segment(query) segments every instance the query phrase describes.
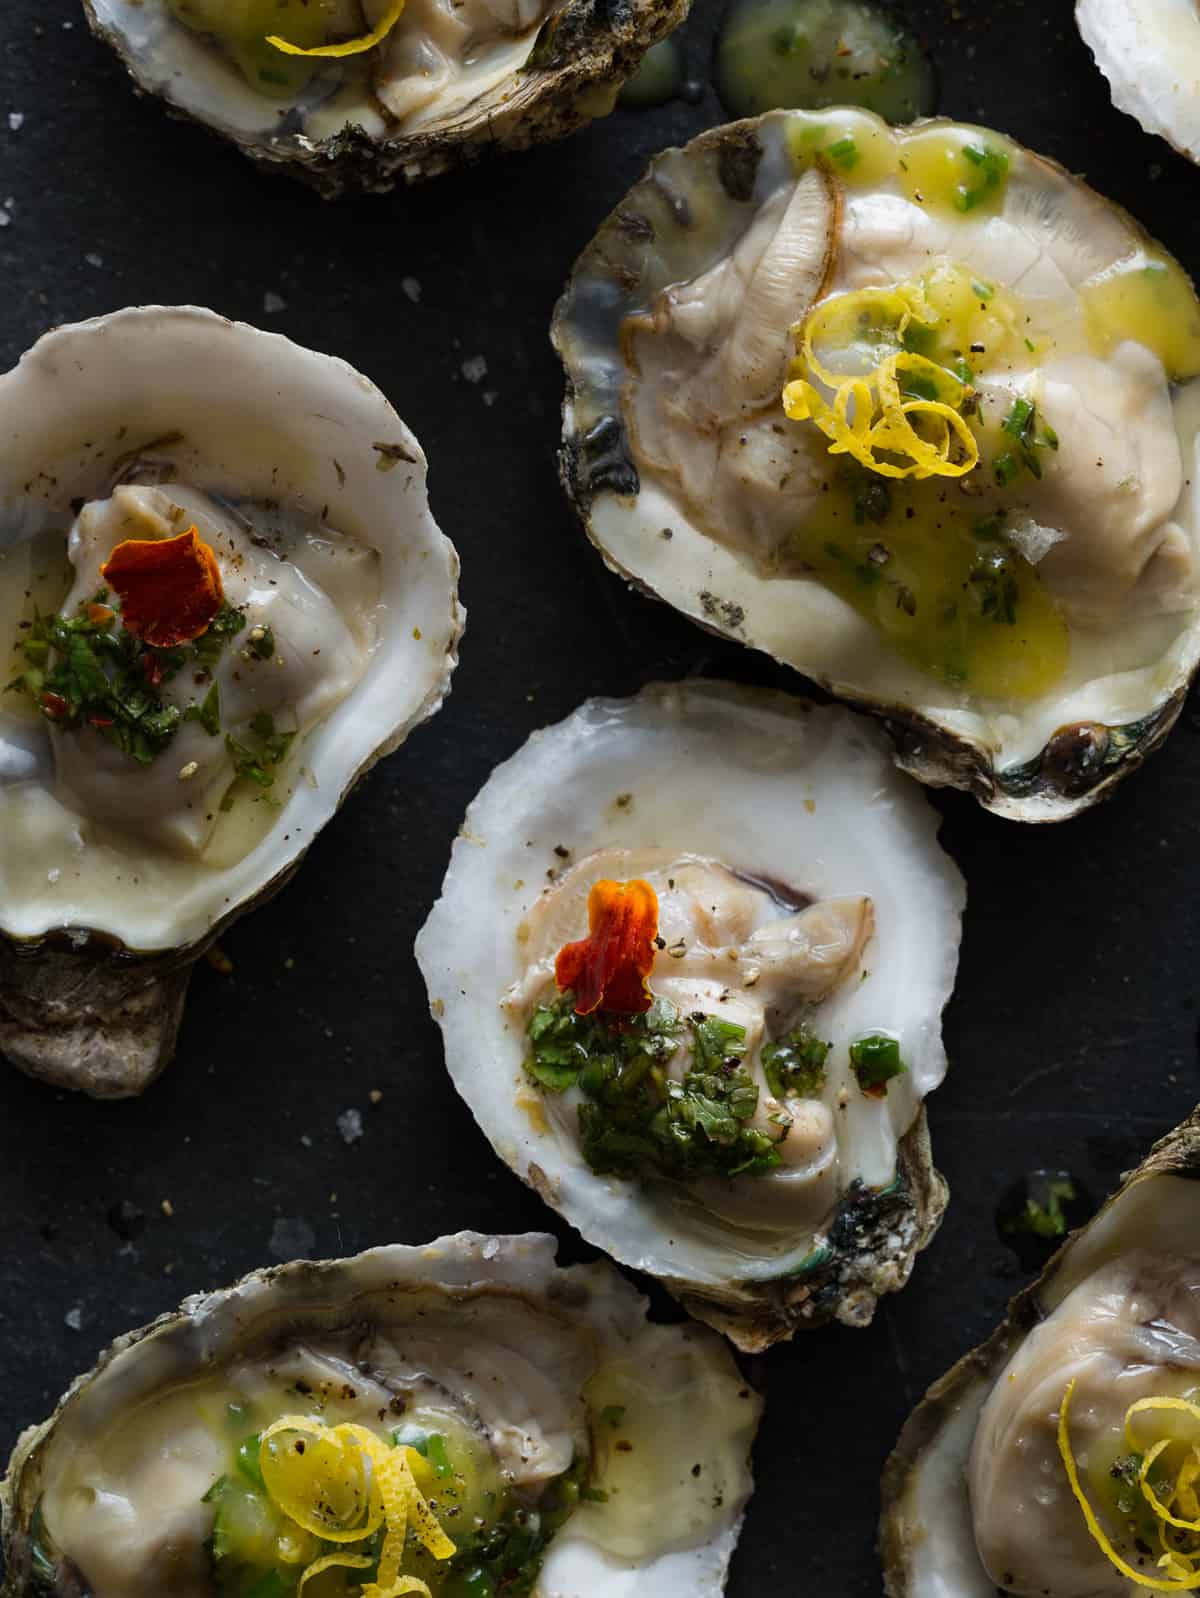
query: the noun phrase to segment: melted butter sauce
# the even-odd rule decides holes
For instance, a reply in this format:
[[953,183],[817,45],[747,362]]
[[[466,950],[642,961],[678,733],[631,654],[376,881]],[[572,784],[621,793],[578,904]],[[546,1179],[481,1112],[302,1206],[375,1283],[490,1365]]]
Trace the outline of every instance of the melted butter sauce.
[[[22,624],[30,622],[36,615],[56,612],[72,585],[74,572],[67,557],[64,532],[51,530],[0,549],[0,692],[26,669],[26,662],[18,647],[25,630]],[[41,718],[25,696],[14,693],[0,697],[0,714],[40,723]]]
[[686,93],[687,87],[685,54],[677,38],[671,35],[652,46],[643,58],[636,72],[623,85],[618,95],[617,103],[625,109],[649,109],[663,104]]
[[305,49],[326,43],[336,14],[335,0],[307,0],[299,7],[290,0],[165,0],[168,11],[183,25],[217,39],[250,85],[269,99],[292,100],[305,86],[318,68],[318,62],[285,54],[267,42],[269,36],[278,35]]
[[1082,287],[1081,298],[1090,338],[1097,353],[1107,354],[1123,340],[1138,341],[1157,355],[1170,377],[1177,382],[1200,374],[1200,306],[1193,285],[1181,266],[1163,252],[1143,249],[1127,261]]
[[717,91],[723,104],[733,117],[749,116],[774,108],[819,108],[835,105],[860,105],[893,122],[907,122],[932,112],[934,104],[934,71],[910,31],[894,12],[865,0],[732,0],[717,40],[714,69]]
[[900,654],[941,681],[987,698],[1033,698],[1047,691],[1064,674],[1070,650],[1066,624],[1031,563],[989,528],[989,519],[968,514],[958,488],[935,481],[891,483],[863,474],[832,474],[821,511],[795,539],[793,552],[822,582],[874,626]]

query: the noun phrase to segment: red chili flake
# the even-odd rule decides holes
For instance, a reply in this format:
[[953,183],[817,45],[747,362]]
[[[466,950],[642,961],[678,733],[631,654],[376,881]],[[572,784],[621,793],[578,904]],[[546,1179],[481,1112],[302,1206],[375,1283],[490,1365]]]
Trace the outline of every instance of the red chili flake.
[[93,713],[87,718],[90,725],[97,728],[111,727],[114,723],[114,718],[109,716],[105,716],[98,713]]
[[556,957],[555,978],[560,991],[574,990],[576,1013],[587,1015],[600,1008],[626,1014],[644,1013],[654,1001],[646,980],[655,959],[655,939],[658,929],[658,900],[652,887],[643,880],[636,879],[623,883],[603,879],[593,885],[588,899],[589,935],[585,939],[565,945]]
[[208,629],[224,601],[220,570],[213,550],[202,541],[195,525],[175,538],[159,540],[128,540],[118,544],[100,572],[120,599],[123,625],[132,634],[153,647],[168,648],[194,641]]
[[60,719],[68,713],[70,708],[67,700],[58,694],[48,690],[40,694],[40,704],[47,715],[53,719]]
[[161,663],[153,654],[148,653],[143,656],[142,665],[143,674],[151,687],[157,687],[161,684],[163,675]]

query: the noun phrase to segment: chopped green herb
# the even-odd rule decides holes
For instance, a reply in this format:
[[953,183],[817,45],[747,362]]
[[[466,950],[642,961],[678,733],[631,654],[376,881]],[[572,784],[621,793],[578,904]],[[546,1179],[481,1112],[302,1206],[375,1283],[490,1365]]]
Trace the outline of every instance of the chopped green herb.
[[852,1044],[849,1051],[851,1065],[861,1090],[867,1096],[884,1098],[890,1080],[906,1071],[907,1067],[902,1060],[898,1040],[885,1034],[869,1034]]
[[1007,487],[1018,477],[1020,469],[1016,460],[1012,453],[1004,452],[993,461],[993,470],[996,482],[1001,487]]
[[[275,781],[275,768],[285,760],[296,735],[294,731],[280,734],[276,729],[274,719],[269,713],[259,712],[250,720],[249,731],[258,741],[260,747],[255,749],[227,734],[225,744],[234,766],[235,779],[249,783],[264,791],[271,789]],[[224,811],[232,808],[233,791],[232,787],[220,803]]]
[[1063,1202],[1073,1202],[1077,1196],[1074,1183],[1064,1178],[1050,1181],[1046,1186],[1046,1201],[1043,1205],[1032,1197],[1027,1197],[1022,1211],[1005,1222],[1004,1231],[1011,1233],[1022,1232],[1046,1239],[1065,1238],[1068,1228],[1068,1220],[1063,1208]]
[[936,328],[911,320],[903,333],[901,341],[904,349],[910,353],[915,353],[929,357],[936,346],[937,338]]
[[614,1429],[618,1428],[623,1422],[626,1411],[625,1406],[617,1405],[611,1405],[603,1408],[600,1412],[600,1419],[609,1426]]
[[537,1084],[556,1094],[578,1087],[582,1096],[577,1112],[582,1152],[596,1172],[633,1176],[652,1170],[680,1180],[702,1175],[730,1176],[771,1170],[781,1162],[773,1140],[748,1124],[758,1108],[758,1086],[739,1063],[745,1049],[745,1029],[714,1016],[697,1013],[687,1019],[691,1063],[681,1077],[670,1075],[666,1067],[685,1043],[685,1022],[673,1005],[659,998],[644,1016],[595,1014],[584,1018],[574,1013],[572,996],[568,994],[535,1011],[529,1026],[531,1053],[525,1069]]
[[1015,448],[1001,455],[993,464],[997,482],[1002,487],[1008,486],[1016,477],[1022,467],[1036,479],[1042,478],[1043,468],[1037,452],[1043,447],[1058,450],[1059,440],[1053,429],[1043,424],[1039,433],[1036,405],[1024,398],[1019,396],[1013,402],[1008,413],[1001,424],[1002,430],[1015,441]]
[[184,713],[184,720],[199,722],[210,736],[217,736],[220,731],[220,697],[219,684],[214,680],[201,705],[190,705]]
[[765,1045],[760,1055],[769,1090],[777,1098],[817,1098],[826,1082],[826,1060],[832,1044],[817,1039],[806,1027],[799,1027],[778,1040]]
[[972,280],[971,289],[974,295],[985,305],[994,297],[995,287],[980,280]]
[[844,170],[850,171],[861,160],[861,154],[853,137],[847,136],[838,140],[829,146],[827,152],[832,159]]
[[999,196],[1007,180],[1010,162],[1007,154],[990,146],[964,145],[960,153],[972,173],[971,180],[958,184],[954,196],[954,207],[963,213],[969,212],[986,199]]
[[256,1433],[244,1439],[238,1447],[236,1457],[237,1467],[244,1477],[261,1490],[266,1491],[260,1465],[260,1434]]
[[973,383],[975,374],[969,363],[963,357],[959,357],[953,361],[952,369],[954,374],[963,385],[967,386]]
[[427,1439],[426,1456],[433,1467],[436,1475],[440,1479],[444,1479],[452,1475],[452,1468],[447,1453],[445,1437],[439,1433],[430,1433]]
[[270,659],[274,654],[276,645],[272,629],[264,624],[253,628],[247,640],[246,651],[254,658],[260,660]]

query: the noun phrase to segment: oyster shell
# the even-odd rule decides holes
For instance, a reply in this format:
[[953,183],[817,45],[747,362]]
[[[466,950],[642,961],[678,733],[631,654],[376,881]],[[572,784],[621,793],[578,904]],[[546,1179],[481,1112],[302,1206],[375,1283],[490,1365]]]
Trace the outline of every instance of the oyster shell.
[[[170,1058],[192,963],[233,919],[282,886],[357,779],[439,706],[448,688],[464,617],[456,599],[457,555],[428,512],[422,451],[379,391],[343,363],[198,308],[129,310],[47,334],[0,383],[0,644],[12,679],[38,614],[76,614],[102,587],[99,566],[121,537],[156,538],[193,523],[217,550],[228,603],[243,626],[210,672],[187,668],[160,691],[173,716],[208,693],[220,696],[211,727],[189,708],[167,750],[143,765],[91,726],[54,730],[35,702],[10,692],[0,699],[0,1048],[15,1065],[57,1084],[112,1098],[140,1092]],[[253,742],[247,727],[273,728],[279,716],[278,769],[231,788],[241,755],[216,730]]]
[[[1162,741],[1175,719],[1199,657],[1197,523],[1191,488],[1200,410],[1200,310],[1184,273],[1124,214],[1053,164],[996,135],[939,120],[894,130],[863,111],[779,112],[714,130],[656,159],[579,257],[551,328],[567,377],[561,469],[566,490],[610,569],[711,629],[769,653],[843,698],[884,717],[903,767],[924,782],[965,788],[990,810],[1017,820],[1063,820],[1096,801]],[[813,421],[789,418],[780,402],[795,338],[851,293],[885,304],[903,289],[908,327],[937,349],[931,386],[947,385],[980,452],[975,470],[957,455],[943,463],[961,475],[899,481],[864,468]],[[837,374],[861,375],[892,345],[912,367],[919,359],[898,325],[833,346]],[[985,574],[1004,566],[1005,600]]]
[[[645,51],[685,16],[688,0],[623,0],[612,6],[579,0],[413,0],[386,41],[363,55],[301,64],[265,45],[265,35],[303,26],[303,18],[272,0],[240,7],[262,23],[241,44],[242,65],[202,31],[208,11],[221,17],[222,0],[83,0],[92,31],[115,49],[139,89],[163,101],[170,113],[206,124],[266,169],[289,171],[331,198],[348,188],[379,191],[444,172],[495,148],[518,149],[563,136],[611,110],[622,82],[635,71]],[[362,36],[388,9],[380,0],[320,0],[334,37]],[[191,10],[192,26],[179,20]]]
[[[917,791],[889,767],[883,738],[847,713],[728,683],[653,685],[630,701],[591,700],[563,723],[538,733],[491,777],[466,814],[443,887],[415,946],[454,1081],[498,1154],[589,1240],[622,1263],[658,1277],[691,1313],[751,1351],[831,1319],[865,1325],[880,1295],[902,1287],[946,1206],[946,1186],[933,1168],[922,1104],[946,1070],[939,1020],[954,981],[963,893],[960,876],[936,843],[937,819]],[[646,880],[658,895],[658,935],[650,988],[678,1021],[730,1024],[754,1106],[747,1127],[775,1146],[780,1162],[738,1172],[742,1154],[725,1162],[697,1143],[698,1166],[675,1172],[660,1159],[623,1169],[608,1146],[584,1142],[585,1099],[578,1084],[547,1092],[527,1072],[530,1018],[555,1003],[554,952],[587,931],[589,890],[600,879]],[[791,1037],[798,1026],[833,1046],[809,1081],[770,1085],[762,1046]],[[870,1097],[852,1072],[849,1047],[873,1028],[896,1038],[908,1069]],[[701,1056],[685,1040],[662,1068],[678,1082]]]
[[1055,1430],[1068,1379],[1078,1378],[1071,1425],[1076,1454],[1098,1477],[1107,1474],[1105,1462],[1124,1451],[1120,1425],[1129,1404],[1146,1393],[1196,1388],[1200,1359],[1200,1330],[1193,1305],[1200,1268],[1195,1242],[1200,1164],[1199,1110],[1160,1141],[1094,1218],[1060,1247],[1038,1280],[1013,1300],[1004,1323],[933,1386],[908,1420],[884,1472],[880,1546],[888,1598],[992,1598],[999,1590],[1061,1598],[1085,1592],[1098,1598],[1131,1590],[1089,1537],[1056,1449]]
[[[209,1547],[221,1484],[238,1476],[237,1441],[283,1414],[356,1421],[386,1438],[398,1425],[441,1431],[451,1463],[471,1457],[474,1478],[494,1484],[478,1501],[535,1504],[582,1459],[595,1496],[578,1507],[547,1546],[538,1591],[564,1598],[716,1598],[722,1589],[751,1485],[749,1454],[761,1407],[718,1338],[698,1328],[648,1323],[645,1302],[607,1263],[558,1268],[552,1238],[538,1233],[496,1238],[463,1231],[423,1247],[383,1246],[349,1259],[296,1263],[254,1273],[229,1289],[188,1298],[179,1309],[119,1339],[73,1384],[50,1419],[21,1435],[0,1488],[7,1598],[87,1592],[94,1598],[136,1598],[169,1590],[178,1598],[201,1598],[216,1591]],[[465,1544],[467,1505],[444,1523]]]
[[1076,19],[1080,32],[1110,86],[1114,106],[1136,119],[1147,132],[1159,135],[1194,162],[1200,160],[1200,18],[1188,0],[1077,0]]

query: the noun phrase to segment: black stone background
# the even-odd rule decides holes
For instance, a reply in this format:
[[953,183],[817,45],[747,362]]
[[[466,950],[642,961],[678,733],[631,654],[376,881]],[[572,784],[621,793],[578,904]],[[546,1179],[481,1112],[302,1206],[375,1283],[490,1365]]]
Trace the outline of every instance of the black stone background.
[[[411,951],[466,805],[496,763],[591,693],[626,694],[648,680],[700,671],[799,688],[797,679],[625,589],[581,535],[560,494],[554,467],[560,376],[545,330],[570,262],[656,150],[722,120],[707,71],[720,0],[700,0],[682,36],[703,97],[647,112],[620,111],[567,142],[402,194],[326,204],[132,94],[113,56],[90,37],[75,0],[2,0],[0,25],[0,364],[7,367],[50,325],[146,301],[199,302],[346,358],[379,383],[425,444],[434,512],[460,549],[469,626],[448,706],[371,776],[319,840],[295,882],[223,940],[234,973],[197,969],[176,1063],[140,1101],[103,1106],[52,1091],[0,1066],[0,1454],[113,1336],[208,1288],[293,1250],[328,1256],[459,1229],[551,1229],[567,1261],[591,1254],[493,1155],[450,1085]],[[1100,1194],[1197,1100],[1195,849],[1200,788],[1200,708],[1188,708],[1163,751],[1107,805],[1063,827],[1025,829],[987,816],[962,794],[937,795],[946,842],[970,883],[959,986],[945,1018],[951,1073],[929,1107],[937,1156],[954,1192],[946,1222],[903,1295],[888,1300],[867,1332],[833,1328],[802,1336],[749,1367],[767,1396],[754,1497],[729,1586],[730,1598],[878,1594],[874,1545],[878,1473],[903,1419],[926,1385],[989,1330],[1024,1276],[993,1223],[999,1193],[1032,1166],[1067,1166]],[[940,68],[942,112],[996,125],[1085,175],[1138,216],[1195,271],[1200,267],[1200,173],[1113,109],[1063,0],[910,0],[909,10]],[[144,1230],[125,1242],[108,1217],[122,1201],[146,1213]],[[348,1107],[361,1110],[365,1135],[349,1147],[334,1122]],[[482,353],[489,373],[477,387],[463,380],[461,362]],[[415,305],[399,288],[406,275],[422,285]],[[268,292],[287,307],[266,315]]]

